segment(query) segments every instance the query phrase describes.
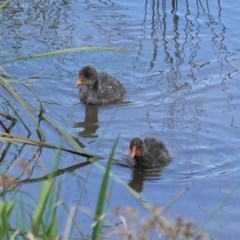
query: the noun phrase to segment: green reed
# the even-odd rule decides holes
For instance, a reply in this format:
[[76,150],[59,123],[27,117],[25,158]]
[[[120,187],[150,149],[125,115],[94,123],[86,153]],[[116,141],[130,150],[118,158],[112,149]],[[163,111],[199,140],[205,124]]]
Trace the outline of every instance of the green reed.
[[6,6],[7,8],[7,6],[10,2],[10,0],[5,0],[0,6],[0,10],[4,9]]
[[123,52],[127,50],[119,48],[103,47],[77,47],[75,48],[71,48],[63,49],[37,54],[21,57],[3,62],[3,63],[7,63],[17,61],[24,60],[28,60],[36,58],[47,57],[53,56],[61,54],[71,53],[75,52],[92,51],[114,51]]
[[13,201],[10,201],[6,202],[0,202],[0,233],[1,239],[10,239],[11,235],[9,230],[11,227],[9,223],[9,219],[14,205]]
[[95,240],[96,240],[100,238],[101,222],[104,205],[107,193],[107,187],[110,175],[110,171],[112,163],[114,156],[115,150],[117,146],[118,140],[119,142],[119,137],[118,137],[115,142],[112,149],[110,154],[108,160],[106,167],[105,173],[104,173],[102,181],[101,186],[98,197],[98,199],[96,207],[94,221],[93,226],[92,239]]

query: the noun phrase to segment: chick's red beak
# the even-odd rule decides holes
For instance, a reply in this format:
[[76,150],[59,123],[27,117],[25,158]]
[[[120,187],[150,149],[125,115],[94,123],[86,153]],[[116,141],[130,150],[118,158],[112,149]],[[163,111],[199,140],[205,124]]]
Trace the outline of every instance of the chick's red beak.
[[136,157],[138,153],[136,152],[138,152],[136,146],[132,146],[134,147],[130,149],[130,154],[132,158]]
[[83,77],[81,76],[80,75],[77,81],[76,80],[75,88],[79,87],[79,86],[83,85]]

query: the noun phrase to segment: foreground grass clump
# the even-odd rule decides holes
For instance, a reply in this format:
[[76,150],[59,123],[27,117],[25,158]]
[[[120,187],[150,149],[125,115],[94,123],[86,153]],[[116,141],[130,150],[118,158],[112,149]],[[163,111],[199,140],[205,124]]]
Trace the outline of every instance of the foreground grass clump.
[[139,219],[138,212],[135,208],[129,207],[125,209],[115,208],[115,215],[121,220],[121,224],[117,226],[117,230],[105,234],[105,238],[110,237],[115,235],[120,237],[120,239],[126,239],[142,240],[157,239],[180,240],[208,240],[208,235],[202,231],[198,231],[197,225],[192,222],[179,217],[174,221],[163,216],[164,208],[156,207],[152,206],[149,212],[149,216]]
[[[47,180],[43,182],[42,187],[39,193],[39,199],[30,214],[25,212],[26,206],[22,207],[22,212],[21,219],[14,214],[13,209],[17,205],[14,201],[4,202],[0,203],[0,233],[1,239],[19,239],[16,237],[21,237],[24,239],[76,239],[71,237],[74,234],[77,239],[90,239],[94,240],[103,239],[110,239],[114,238],[126,240],[130,239],[135,240],[161,239],[178,240],[207,240],[208,236],[204,232],[200,232],[195,224],[180,217],[178,217],[175,221],[165,217],[163,213],[165,209],[152,206],[149,210],[148,216],[139,219],[138,210],[132,207],[127,207],[123,209],[116,207],[112,213],[103,212],[104,201],[103,197],[107,190],[107,173],[105,172],[102,183],[102,187],[99,193],[99,198],[92,227],[92,236],[86,236],[84,232],[80,232],[81,227],[76,220],[79,214],[84,214],[80,211],[75,211],[74,215],[70,210],[65,221],[65,229],[59,229],[59,220],[56,215],[58,208],[64,205],[64,200],[60,200],[53,180]],[[17,226],[12,226],[10,218],[17,219]],[[80,209],[81,205],[68,207],[66,209]],[[26,222],[30,222],[30,226],[22,225],[22,219]],[[92,213],[87,217],[92,218]],[[112,163],[110,159],[109,166]],[[68,223],[72,223],[70,227]]]
[[12,201],[7,201],[9,202],[0,202],[0,233],[1,239],[10,239],[10,227],[9,220],[14,204]]
[[[57,239],[56,237],[58,232],[57,226],[56,209],[57,211],[56,204],[57,194],[54,190],[54,180],[46,180],[43,184],[41,189],[39,193],[39,198],[35,205],[30,214],[26,210],[27,203],[19,204],[17,198],[19,197],[15,197],[10,201],[0,202],[0,234],[1,240],[7,239],[19,239],[16,237],[23,237],[23,239]],[[14,208],[19,208],[22,216],[19,216],[18,211],[14,211],[13,212]],[[30,221],[30,225],[26,224]]]

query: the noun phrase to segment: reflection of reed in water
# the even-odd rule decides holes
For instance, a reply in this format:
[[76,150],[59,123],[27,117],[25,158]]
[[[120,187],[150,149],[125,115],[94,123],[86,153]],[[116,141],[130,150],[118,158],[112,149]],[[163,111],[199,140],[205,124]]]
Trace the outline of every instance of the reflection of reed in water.
[[[198,58],[198,53],[203,51],[202,45],[204,41],[204,47],[212,47],[213,44],[217,48],[215,54],[220,58],[218,55],[223,54],[223,50],[228,48],[223,42],[224,39],[225,29],[222,23],[221,16],[222,7],[220,1],[211,7],[208,0],[202,1],[198,0],[194,3],[188,0],[184,3],[174,0],[170,2],[165,0],[155,0],[151,1],[146,1],[144,18],[141,24],[143,28],[142,37],[139,43],[139,56],[143,55],[142,51],[145,51],[144,43],[150,36],[152,43],[152,50],[148,44],[149,53],[153,53],[149,61],[151,70],[155,67],[156,63],[163,60],[168,66],[170,69],[176,71],[176,77],[180,74],[179,67],[186,60],[190,65]],[[208,41],[211,46],[207,46],[206,38],[204,37],[206,29],[204,28],[210,29]],[[209,25],[201,25],[201,19],[204,15],[209,21]],[[224,53],[228,54],[227,49]],[[207,58],[206,63],[210,60]],[[192,65],[192,67],[196,67],[196,65]],[[215,28],[217,24],[219,27]]]
[[[180,122],[189,117],[189,112],[197,132],[203,129],[202,123],[198,118],[207,117],[202,93],[196,94],[198,90],[213,85],[212,78],[216,77],[216,81],[221,82],[224,90],[224,84],[233,74],[237,72],[236,68],[231,63],[232,59],[227,40],[228,30],[224,25],[223,18],[223,9],[221,1],[213,2],[206,0],[201,1],[197,0],[195,2],[188,0],[184,2],[175,0],[171,1],[161,0],[146,1],[141,24],[142,28],[141,39],[139,39],[139,48],[137,62],[142,61],[144,55],[148,57],[145,61],[149,72],[153,72],[154,80],[157,81],[156,85],[160,88],[164,83],[167,90],[171,92],[171,95],[168,94],[166,101],[170,102],[167,125],[166,127],[171,129],[178,128]],[[186,97],[188,93],[195,93],[190,96]],[[191,104],[187,103],[191,97]],[[227,98],[226,103],[231,106]],[[229,93],[228,99],[232,98]]]
[[98,128],[99,128],[98,119],[98,106],[85,105],[85,118],[83,122],[80,122],[74,123],[74,128],[84,128],[84,130],[80,132],[79,131],[79,136],[84,137],[90,138],[94,138],[98,136],[98,135],[95,134]]

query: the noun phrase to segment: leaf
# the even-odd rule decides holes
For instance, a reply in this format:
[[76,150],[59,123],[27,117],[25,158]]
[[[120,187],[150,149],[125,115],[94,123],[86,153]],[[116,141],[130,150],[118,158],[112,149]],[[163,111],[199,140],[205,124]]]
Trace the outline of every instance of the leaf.
[[106,168],[101,185],[101,188],[98,196],[98,200],[96,208],[94,222],[92,238],[94,240],[99,239],[98,237],[101,227],[100,222],[101,224],[101,218],[105,201],[106,191],[107,193],[107,188],[110,172],[111,167],[114,156],[115,150],[116,149],[119,138],[119,136],[115,141],[113,147],[109,156],[108,162]]
[[48,148],[53,149],[61,150],[67,152],[79,155],[84,157],[91,158],[95,158],[96,156],[91,154],[80,152],[69,149],[64,148],[54,145],[39,141],[33,140],[32,140],[28,138],[21,137],[6,133],[2,132],[0,132],[0,135],[3,137],[0,137],[0,142],[6,142],[19,143],[31,145],[35,146]]
[[42,53],[33,55],[26,56],[4,62],[2,63],[7,63],[15,61],[26,60],[37,58],[44,57],[52,56],[60,54],[68,53],[82,51],[124,51],[124,50],[119,48],[103,47],[79,47],[75,48],[71,48],[59,50],[47,52]]
[[53,188],[53,183],[55,182],[48,180],[46,180],[43,185],[40,193],[39,200],[36,207],[32,217],[32,229],[33,233],[37,235],[38,232],[42,222],[42,217],[44,212],[45,206],[46,205],[50,195]]

